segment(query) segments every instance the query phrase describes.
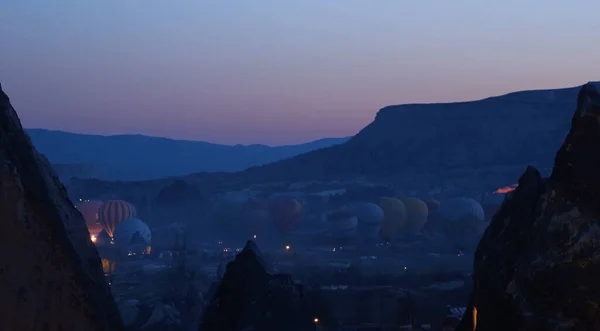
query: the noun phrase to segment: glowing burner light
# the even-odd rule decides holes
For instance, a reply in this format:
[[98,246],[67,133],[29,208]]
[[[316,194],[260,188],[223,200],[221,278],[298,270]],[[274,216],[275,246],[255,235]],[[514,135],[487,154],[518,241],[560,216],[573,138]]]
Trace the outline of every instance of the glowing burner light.
[[518,186],[518,184],[512,184],[512,185],[502,188],[500,188],[495,191],[494,190],[494,194],[505,194],[515,190]]
[[314,318],[313,321],[315,324],[319,323],[319,319],[318,318]]
[[97,241],[97,237],[95,235],[91,235],[90,238],[92,242],[92,243],[96,243]]
[[285,248],[286,251],[289,251],[291,247],[288,245],[286,245]]

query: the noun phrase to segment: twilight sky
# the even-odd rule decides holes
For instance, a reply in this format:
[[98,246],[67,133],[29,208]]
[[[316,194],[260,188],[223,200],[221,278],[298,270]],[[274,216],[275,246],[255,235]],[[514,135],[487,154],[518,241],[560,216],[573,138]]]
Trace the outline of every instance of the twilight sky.
[[354,134],[373,119],[378,109],[391,104],[469,100],[525,89],[552,88],[580,85],[591,80],[600,80],[600,0],[461,0],[457,1],[353,0],[113,0],[93,1],[71,0],[1,0],[0,5],[0,82],[11,98],[25,126],[98,134],[132,133],[233,144],[265,143],[272,145],[302,142],[319,138]]

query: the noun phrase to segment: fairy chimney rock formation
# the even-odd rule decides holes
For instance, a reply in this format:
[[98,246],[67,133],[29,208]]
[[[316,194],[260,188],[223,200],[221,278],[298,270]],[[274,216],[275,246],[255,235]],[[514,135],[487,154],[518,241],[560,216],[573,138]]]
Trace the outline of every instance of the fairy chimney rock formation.
[[20,121],[7,96],[0,87],[0,220],[0,241],[3,245],[0,254],[0,329],[10,331],[72,331],[86,330],[95,331],[118,331],[123,329],[122,322],[105,280],[98,254],[91,241],[82,217],[67,196],[66,190],[45,158],[36,151],[22,127]]
[[473,286],[468,309],[457,331],[532,330],[600,330],[600,216],[600,128],[600,95],[592,85],[582,86],[577,99],[577,107],[572,119],[570,132],[556,155],[552,175],[544,181],[536,169],[529,167],[520,179],[518,188],[507,197],[498,213],[494,216],[476,251],[474,263]]

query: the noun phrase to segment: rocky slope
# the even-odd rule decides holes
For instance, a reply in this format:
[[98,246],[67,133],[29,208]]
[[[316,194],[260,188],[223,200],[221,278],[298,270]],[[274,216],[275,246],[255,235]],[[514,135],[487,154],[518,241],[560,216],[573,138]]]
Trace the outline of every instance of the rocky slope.
[[542,180],[538,171],[531,167],[520,177],[518,189],[509,194],[500,210],[493,218],[477,249],[474,262],[473,287],[467,312],[457,330],[461,331],[520,330],[600,330],[600,250],[600,158],[600,95],[591,84],[582,87],[577,98],[576,110],[572,118],[570,132],[556,155],[552,173],[548,180]]
[[553,155],[568,131],[569,110],[574,108],[578,87],[552,90],[518,92],[477,101],[435,104],[414,104],[386,107],[380,110],[373,122],[344,144],[300,155],[296,157],[267,165],[250,169],[245,172],[246,176],[261,180],[326,179],[362,176],[369,177],[388,177],[403,174],[462,171],[472,175],[472,169],[492,168],[515,167],[521,171],[524,165],[531,164],[542,166],[550,165]]
[[82,217],[68,198],[65,190],[46,159],[38,153],[23,130],[19,119],[8,98],[0,88],[0,199],[0,240],[3,248],[0,252],[0,328],[8,331],[45,330],[94,330],[117,331],[122,330],[122,322],[105,280],[99,257],[91,241]]
[[306,300],[302,286],[295,284],[289,275],[275,275],[268,272],[264,259],[253,241],[248,241],[244,249],[236,256],[235,260],[229,263],[220,282],[215,288],[209,303],[204,312],[200,326],[200,331],[224,330],[237,331],[247,330],[268,331],[279,331],[283,330],[296,331],[315,330],[316,326],[313,320],[314,316]]

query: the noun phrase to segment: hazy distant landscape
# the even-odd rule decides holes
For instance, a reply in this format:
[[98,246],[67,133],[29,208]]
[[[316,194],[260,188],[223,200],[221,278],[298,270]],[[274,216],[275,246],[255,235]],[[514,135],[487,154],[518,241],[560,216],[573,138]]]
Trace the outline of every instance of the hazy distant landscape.
[[265,164],[344,142],[349,138],[325,138],[302,144],[272,147],[264,145],[222,145],[199,141],[188,141],[138,135],[116,135],[110,136],[79,134],[41,129],[26,129],[37,149],[44,154],[60,173],[66,173],[70,176],[85,178],[89,177],[107,180],[144,180],[185,175],[197,172],[223,172],[240,171],[252,166]]
[[262,1],[248,2],[200,1],[0,1],[0,125],[0,239],[4,248],[0,258],[0,331],[82,330],[105,331],[424,331],[600,330],[600,82],[597,70],[600,44],[596,43],[600,2],[485,2],[472,0],[437,3],[396,1]]
[[400,105],[384,107],[378,113],[375,120],[353,137],[341,138],[326,138],[303,144],[272,147],[264,145],[222,145],[199,141],[190,141],[134,135],[99,136],[38,129],[27,130],[35,146],[48,157],[62,177],[96,178],[104,180],[147,180],[205,172],[228,172],[245,171],[235,176],[249,182],[269,180],[327,180],[361,177],[398,178],[408,174],[449,178],[472,177],[472,171],[484,171],[501,180],[515,178],[528,164],[546,168],[552,163],[555,151],[566,135],[577,92],[575,88],[524,91],[468,102]]

